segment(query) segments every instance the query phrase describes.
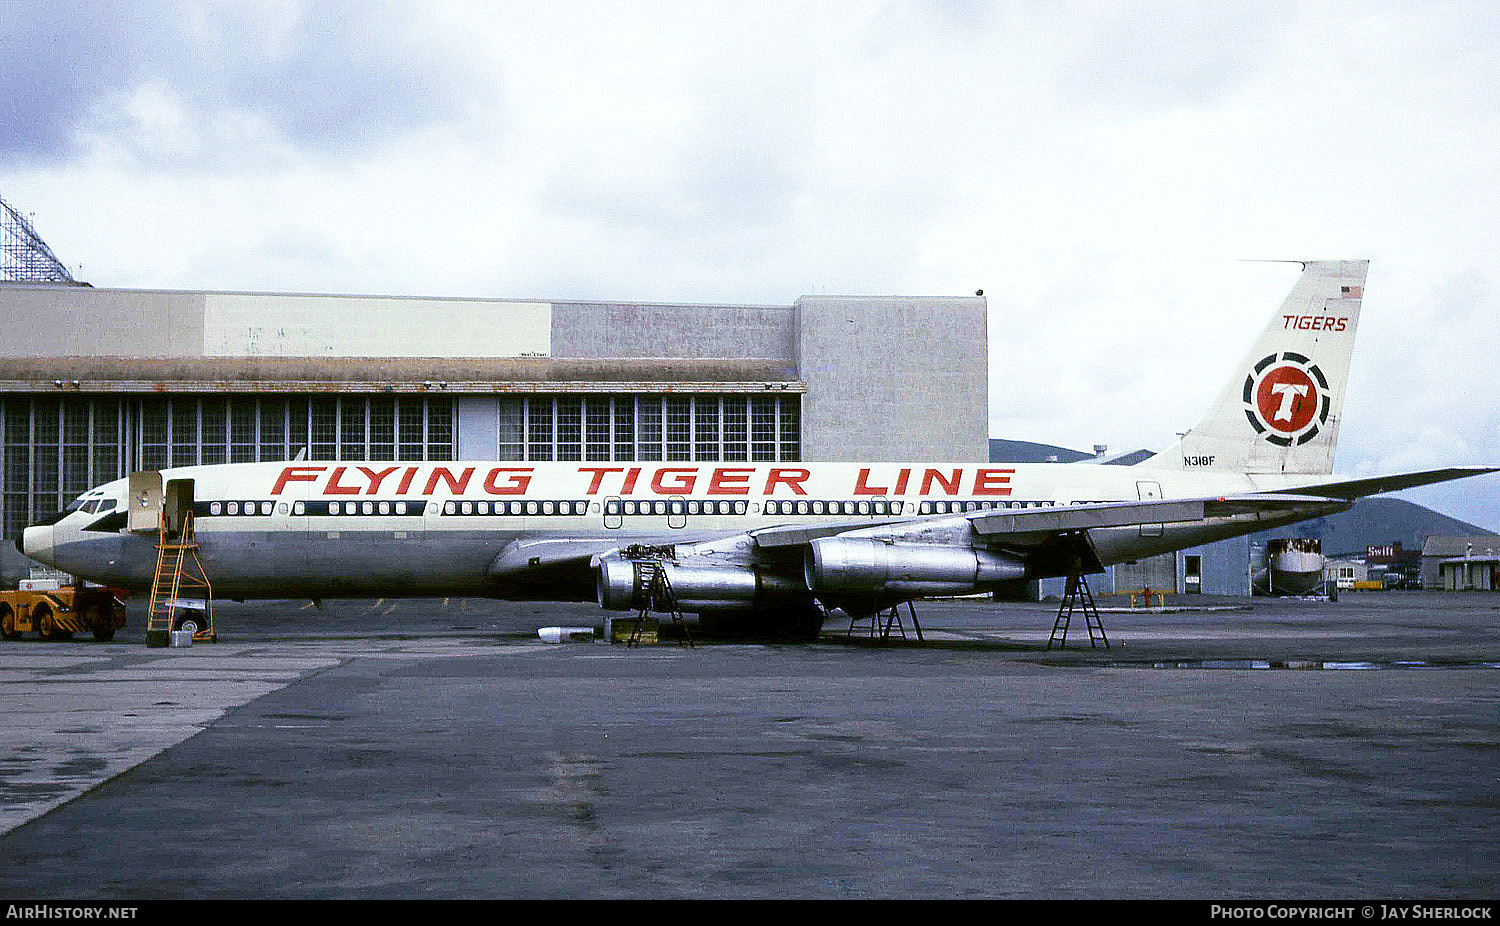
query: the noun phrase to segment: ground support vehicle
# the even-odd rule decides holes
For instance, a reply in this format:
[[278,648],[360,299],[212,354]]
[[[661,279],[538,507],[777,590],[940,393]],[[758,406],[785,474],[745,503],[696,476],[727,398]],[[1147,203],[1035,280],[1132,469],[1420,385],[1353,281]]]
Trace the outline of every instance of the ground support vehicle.
[[92,632],[96,640],[107,641],[126,623],[126,607],[109,588],[91,585],[65,585],[50,580],[41,582],[23,581],[18,590],[0,590],[0,635],[6,640],[18,639],[24,632],[35,631],[44,640],[67,640],[77,633]]

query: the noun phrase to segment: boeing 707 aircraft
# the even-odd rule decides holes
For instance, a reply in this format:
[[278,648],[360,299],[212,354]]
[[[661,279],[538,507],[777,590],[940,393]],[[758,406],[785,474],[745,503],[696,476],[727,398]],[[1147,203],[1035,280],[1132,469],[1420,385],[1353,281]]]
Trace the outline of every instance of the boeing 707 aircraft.
[[1292,291],[1202,420],[1169,449],[1136,466],[941,463],[503,462],[292,461],[193,466],[138,473],[92,489],[52,521],[26,528],[18,545],[27,556],[112,588],[145,590],[152,585],[160,518],[175,526],[191,511],[200,559],[218,595],[233,598],[482,596],[518,600],[597,600],[605,609],[636,610],[643,606],[643,575],[665,572],[679,611],[764,630],[815,635],[827,608],[864,616],[919,597],[965,594],[1007,588],[1017,581],[1102,571],[1103,567],[1345,510],[1359,497],[1496,471],[1497,467],[1468,466],[1347,480],[1330,475],[1368,262],[1309,261]]

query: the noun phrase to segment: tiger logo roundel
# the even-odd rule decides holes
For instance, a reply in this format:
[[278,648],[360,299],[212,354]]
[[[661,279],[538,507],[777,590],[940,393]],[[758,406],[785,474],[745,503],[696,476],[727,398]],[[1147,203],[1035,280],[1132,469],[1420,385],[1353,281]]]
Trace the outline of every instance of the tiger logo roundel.
[[1306,357],[1289,351],[1264,357],[1246,378],[1243,390],[1244,411],[1252,427],[1268,442],[1281,446],[1301,445],[1313,439],[1327,422],[1331,406],[1328,383],[1322,371]]

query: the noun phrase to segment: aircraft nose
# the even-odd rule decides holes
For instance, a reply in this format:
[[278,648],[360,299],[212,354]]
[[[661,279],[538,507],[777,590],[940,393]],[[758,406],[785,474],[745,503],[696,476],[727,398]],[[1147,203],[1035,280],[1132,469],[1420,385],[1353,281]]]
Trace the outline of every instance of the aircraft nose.
[[51,564],[53,548],[53,526],[26,526],[17,542],[18,549],[25,555],[33,559],[46,563]]

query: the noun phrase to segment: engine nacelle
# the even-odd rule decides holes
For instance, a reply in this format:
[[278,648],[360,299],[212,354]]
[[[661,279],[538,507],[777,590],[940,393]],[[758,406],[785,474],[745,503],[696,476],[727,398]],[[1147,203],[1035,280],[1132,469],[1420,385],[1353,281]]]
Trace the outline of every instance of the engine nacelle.
[[[686,612],[741,611],[779,599],[805,597],[806,591],[795,582],[759,573],[748,567],[728,564],[665,561],[661,563],[678,609]],[[639,561],[620,558],[607,558],[600,561],[597,576],[598,601],[603,609],[619,611],[639,610],[645,604],[640,593],[642,582],[638,579]]]
[[1025,565],[1017,559],[980,549],[954,545],[889,542],[880,539],[831,537],[812,541],[805,556],[804,573],[807,588],[816,595],[858,594],[908,596],[963,594],[975,592],[993,584],[1025,577]]

